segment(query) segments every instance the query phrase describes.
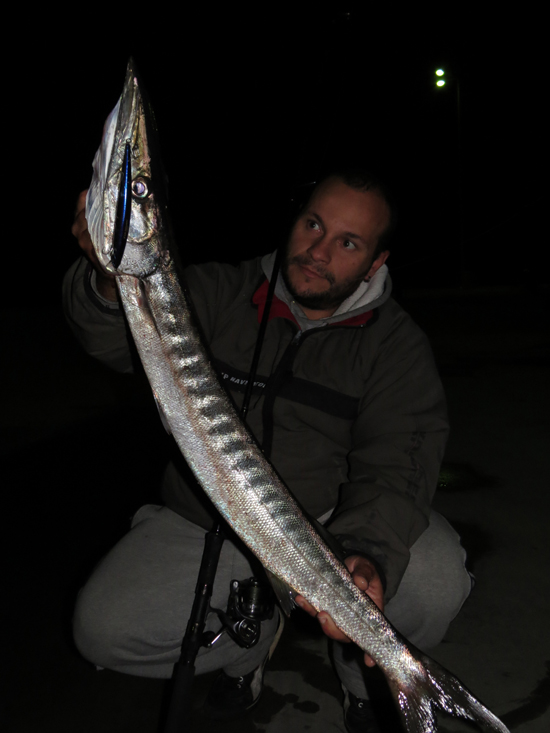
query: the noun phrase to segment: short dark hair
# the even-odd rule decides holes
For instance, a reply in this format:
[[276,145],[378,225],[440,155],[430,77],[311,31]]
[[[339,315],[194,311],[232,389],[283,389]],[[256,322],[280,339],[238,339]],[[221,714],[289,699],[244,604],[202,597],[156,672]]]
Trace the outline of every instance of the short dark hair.
[[393,196],[387,184],[373,172],[366,169],[358,168],[344,168],[340,169],[336,168],[318,178],[312,191],[311,190],[310,198],[318,187],[327,180],[331,178],[338,178],[351,188],[361,191],[372,191],[376,193],[384,200],[388,207],[389,211],[389,221],[387,226],[378,239],[373,257],[375,259],[383,252],[388,250],[396,225],[396,210]]

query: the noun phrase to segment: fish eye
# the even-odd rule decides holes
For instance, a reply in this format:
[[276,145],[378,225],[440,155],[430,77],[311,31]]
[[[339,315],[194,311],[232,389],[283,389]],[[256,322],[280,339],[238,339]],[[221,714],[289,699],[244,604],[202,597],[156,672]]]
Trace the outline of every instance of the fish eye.
[[148,181],[142,177],[138,177],[133,179],[131,187],[133,196],[141,199],[146,198],[149,194]]

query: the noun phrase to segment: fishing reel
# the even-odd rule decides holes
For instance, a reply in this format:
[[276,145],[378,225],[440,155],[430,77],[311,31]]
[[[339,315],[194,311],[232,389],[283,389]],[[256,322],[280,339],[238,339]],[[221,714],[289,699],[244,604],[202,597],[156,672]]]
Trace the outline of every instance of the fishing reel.
[[261,629],[261,621],[273,618],[274,608],[274,597],[271,588],[267,583],[260,582],[255,576],[243,581],[232,580],[230,584],[230,590],[227,607],[227,611],[211,608],[218,616],[223,625],[222,629],[216,634],[212,632],[205,632],[204,646],[211,647],[225,631],[240,646],[244,648],[251,648],[259,641]]

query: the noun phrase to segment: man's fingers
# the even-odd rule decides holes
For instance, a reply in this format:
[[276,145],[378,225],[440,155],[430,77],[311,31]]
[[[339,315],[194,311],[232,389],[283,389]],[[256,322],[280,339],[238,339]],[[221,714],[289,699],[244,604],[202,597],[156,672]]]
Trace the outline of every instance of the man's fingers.
[[[350,639],[335,625],[328,613],[324,612],[317,613],[314,607],[310,604],[301,596],[296,596],[296,603],[305,611],[314,617],[317,616],[325,634],[334,640],[343,642],[350,643]],[[373,667],[377,665],[368,654],[364,654],[364,659],[365,665],[369,667]],[[358,576],[364,581],[368,585],[367,581],[362,576]]]
[[87,192],[88,192],[88,189],[84,189],[78,196],[75,208],[75,218],[79,213],[85,209]]
[[87,221],[85,215],[85,209],[82,209],[76,213],[72,226],[71,231],[74,237],[78,239],[83,233],[88,231]]
[[368,589],[369,585],[369,581],[362,575],[358,573],[353,573],[352,576],[354,582],[357,587],[364,591]]
[[323,632],[331,639],[341,642],[350,643],[351,641],[336,625],[328,613],[324,612],[320,612],[317,617],[323,629]]
[[[384,606],[383,587],[380,577],[371,561],[359,555],[347,557],[345,563],[352,576],[355,585],[362,591],[367,593],[377,606],[383,611]],[[303,597],[297,596],[296,601],[300,607],[312,616],[317,616],[325,634],[336,641],[345,642],[351,641],[335,624],[327,612],[318,612]],[[364,654],[365,666],[372,667],[377,665],[369,655]]]
[[96,288],[100,295],[111,302],[117,302],[117,289],[115,279],[115,275],[104,268],[100,262],[94,249],[88,227],[85,210],[87,190],[80,192],[78,197],[75,209],[75,215],[71,231],[84,255],[91,263],[96,271]]
[[88,229],[84,210],[82,210],[75,219],[71,230],[73,235],[77,240],[79,246],[88,259],[90,259],[95,266],[103,270],[99,265]]
[[384,611],[384,589],[379,575],[371,561],[361,556],[357,555],[348,557],[345,562],[349,570],[356,585],[362,590],[367,593],[372,600],[376,603],[380,610]]
[[295,599],[296,604],[303,610],[312,616],[317,616],[317,612],[315,608],[302,596],[298,595]]
[[339,641],[350,642],[349,638],[337,627],[328,613],[323,611],[318,613],[312,605],[301,596],[297,596],[296,601],[297,605],[313,617],[316,617],[321,625],[325,634],[331,638]]
[[88,247],[88,239],[91,246],[91,240],[88,233],[88,227],[85,212],[87,190],[83,190],[79,195],[76,203],[73,224],[71,230],[72,233],[79,242],[79,244],[84,251],[87,251]]

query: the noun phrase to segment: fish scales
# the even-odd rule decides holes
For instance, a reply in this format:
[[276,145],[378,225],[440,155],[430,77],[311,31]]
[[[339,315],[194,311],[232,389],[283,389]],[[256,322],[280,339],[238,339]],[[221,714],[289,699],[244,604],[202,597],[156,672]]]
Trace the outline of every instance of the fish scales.
[[[393,639],[394,632],[380,613],[373,617],[374,634],[364,625],[350,622],[365,615],[365,603],[375,606],[354,584],[348,572],[321,541],[240,420],[234,417],[234,408],[216,376],[197,330],[191,322],[189,306],[177,282],[173,264],[167,263],[144,282],[145,302],[159,336],[153,353],[150,348],[141,357],[148,375],[178,444],[201,485],[217,485],[217,496],[211,496],[222,515],[256,555],[265,567],[310,601],[319,610],[327,610],[339,627],[357,627],[350,635],[362,648],[369,648],[373,658],[382,660],[388,635]],[[221,437],[212,429],[211,412],[233,416],[227,423],[232,428]],[[138,309],[125,305],[130,324],[142,318]],[[188,314],[177,327],[172,316],[175,312]],[[206,414],[196,396],[196,392],[209,403]],[[158,364],[169,364],[169,376],[158,371]],[[380,635],[380,621],[384,627],[384,633]]]
[[[407,733],[430,733],[436,730],[435,708],[472,720],[485,730],[508,733],[507,728],[463,687],[455,677],[404,641],[369,597],[357,588],[345,566],[337,560],[312,527],[239,418],[217,378],[192,317],[192,312],[178,279],[170,251],[170,235],[154,155],[150,154],[152,132],[150,112],[144,106],[137,78],[130,62],[121,98],[106,123],[102,143],[94,161],[94,174],[88,195],[86,214],[97,257],[106,269],[115,273],[121,300],[139,354],[164,419],[199,482],[228,523],[257,556],[265,568],[306,598],[316,609],[328,611],[339,628],[371,656],[384,671]],[[118,267],[112,265],[115,213],[126,144],[131,146],[132,186],[131,217],[127,243]]]

